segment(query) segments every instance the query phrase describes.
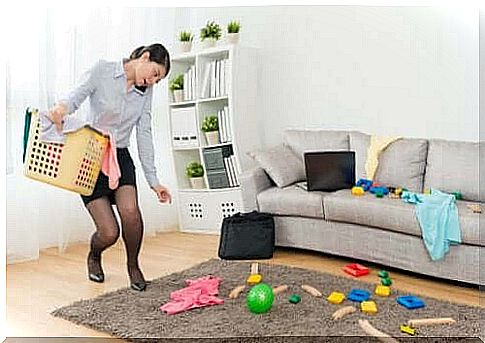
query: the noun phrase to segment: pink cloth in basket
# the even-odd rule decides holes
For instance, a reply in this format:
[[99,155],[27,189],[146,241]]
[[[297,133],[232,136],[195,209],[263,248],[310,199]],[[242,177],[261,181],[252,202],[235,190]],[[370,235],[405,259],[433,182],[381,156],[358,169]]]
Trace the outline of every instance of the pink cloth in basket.
[[223,279],[209,275],[195,280],[185,280],[188,287],[175,291],[170,294],[171,301],[160,307],[160,309],[170,315],[182,312],[195,308],[213,305],[223,304],[224,300],[217,297],[219,284]]
[[119,180],[121,176],[121,173],[117,158],[116,144],[112,135],[108,131],[103,133],[109,135],[109,139],[107,147],[103,157],[101,170],[109,179],[109,189],[116,189],[118,186]]

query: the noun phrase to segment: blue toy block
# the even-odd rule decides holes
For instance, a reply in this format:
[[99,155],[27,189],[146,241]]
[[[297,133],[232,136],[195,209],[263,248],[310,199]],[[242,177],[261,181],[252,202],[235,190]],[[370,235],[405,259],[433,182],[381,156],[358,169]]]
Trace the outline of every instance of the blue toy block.
[[359,179],[356,184],[357,187],[361,187],[365,190],[363,191],[368,191],[372,185],[372,180],[364,179]]
[[352,289],[350,293],[348,294],[347,299],[355,302],[359,302],[366,301],[370,298],[370,294],[367,290],[359,289]]
[[389,192],[388,188],[386,187],[381,186],[377,187],[371,187],[370,189],[370,193],[374,194],[380,192],[382,192],[383,195],[387,195]]
[[416,297],[412,296],[401,296],[396,299],[396,300],[399,304],[407,308],[408,309],[416,309],[425,307],[425,305],[424,301]]

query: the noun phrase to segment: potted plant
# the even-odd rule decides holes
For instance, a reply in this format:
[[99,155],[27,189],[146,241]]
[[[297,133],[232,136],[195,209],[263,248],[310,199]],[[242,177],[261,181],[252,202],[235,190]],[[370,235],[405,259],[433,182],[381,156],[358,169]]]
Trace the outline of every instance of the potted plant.
[[214,115],[211,115],[204,118],[201,129],[205,134],[208,145],[214,145],[219,143],[219,132],[218,117]]
[[219,25],[213,21],[208,21],[205,27],[202,28],[200,32],[200,38],[205,48],[214,47],[216,44],[217,40],[219,40],[221,36],[221,29]]
[[205,188],[203,175],[204,177],[204,170],[202,165],[197,161],[192,161],[187,165],[186,170],[186,174],[190,180],[191,186],[194,189],[201,189]]
[[174,100],[175,102],[179,102],[183,101],[184,97],[183,90],[184,79],[184,75],[182,74],[178,74],[172,79],[171,79],[169,84],[169,88],[173,93]]
[[238,21],[232,21],[228,23],[227,28],[227,41],[232,44],[236,44],[239,42],[239,38],[240,24]]
[[192,47],[193,35],[190,31],[181,31],[179,34],[179,49],[181,53],[191,52],[190,51]]

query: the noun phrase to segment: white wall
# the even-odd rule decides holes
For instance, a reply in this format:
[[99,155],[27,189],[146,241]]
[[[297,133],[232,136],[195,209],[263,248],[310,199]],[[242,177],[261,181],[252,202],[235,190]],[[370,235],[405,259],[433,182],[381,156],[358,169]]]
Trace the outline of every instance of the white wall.
[[[323,127],[361,130],[370,133],[442,138],[460,140],[478,140],[478,11],[463,8],[409,7],[316,6],[274,6],[258,7],[192,8],[185,24],[197,33],[207,20],[213,19],[225,26],[232,19],[241,20],[241,43],[259,47],[261,52],[262,74],[262,124],[266,130],[265,145],[275,144],[281,140],[281,131],[287,127]],[[176,29],[184,25],[178,23]]]

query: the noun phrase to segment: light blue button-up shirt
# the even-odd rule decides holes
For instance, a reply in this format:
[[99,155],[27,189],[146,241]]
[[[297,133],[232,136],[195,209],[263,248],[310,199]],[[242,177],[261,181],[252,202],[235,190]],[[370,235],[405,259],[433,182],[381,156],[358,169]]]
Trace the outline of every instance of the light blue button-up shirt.
[[69,115],[77,110],[85,99],[89,96],[90,100],[90,109],[88,121],[93,127],[110,132],[115,141],[117,148],[124,148],[129,146],[130,138],[134,126],[136,126],[136,133],[139,158],[148,184],[152,187],[159,184],[154,159],[154,152],[151,128],[151,108],[153,92],[152,87],[148,87],[144,93],[133,86],[127,91],[127,81],[123,66],[123,61],[117,62],[111,62],[100,60],[84,74],[81,81],[67,96],[59,100],[67,105]]

